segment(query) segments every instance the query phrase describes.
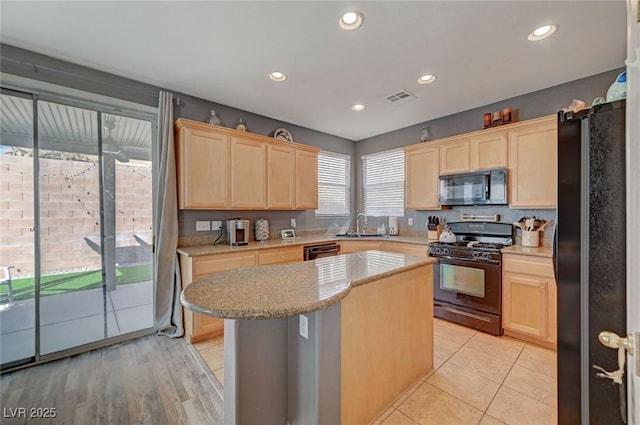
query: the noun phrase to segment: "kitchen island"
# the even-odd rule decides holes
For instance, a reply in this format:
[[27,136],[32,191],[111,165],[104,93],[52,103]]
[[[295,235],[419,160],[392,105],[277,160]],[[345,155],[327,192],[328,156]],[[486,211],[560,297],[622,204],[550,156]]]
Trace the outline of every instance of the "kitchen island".
[[383,251],[366,251],[300,263],[242,268],[215,274],[196,280],[184,289],[180,299],[185,307],[204,314],[225,318],[225,362],[224,415],[226,424],[273,424],[368,423],[409,387],[433,368],[433,334],[432,259]]

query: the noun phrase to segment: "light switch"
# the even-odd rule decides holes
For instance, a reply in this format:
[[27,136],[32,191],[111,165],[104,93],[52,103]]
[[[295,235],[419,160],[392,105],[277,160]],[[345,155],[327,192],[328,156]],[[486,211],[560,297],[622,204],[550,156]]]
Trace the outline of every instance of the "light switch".
[[413,219],[414,218],[410,217],[408,219],[408,225],[411,226],[413,225]]
[[292,228],[295,228],[296,226],[296,220],[295,218],[291,218],[290,220],[290,224]]

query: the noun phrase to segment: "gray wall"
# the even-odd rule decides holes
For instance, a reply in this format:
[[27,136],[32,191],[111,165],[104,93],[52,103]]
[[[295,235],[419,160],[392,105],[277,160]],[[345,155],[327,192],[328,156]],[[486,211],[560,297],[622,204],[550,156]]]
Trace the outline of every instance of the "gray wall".
[[147,84],[75,64],[5,44],[0,44],[0,70],[5,73],[21,76],[27,78],[98,94],[150,106],[157,107],[160,88]]
[[[625,68],[620,68],[585,78],[481,107],[418,124],[356,142],[354,164],[356,171],[355,187],[361,187],[361,156],[382,151],[419,143],[422,126],[429,126],[432,140],[475,131],[482,129],[484,113],[497,111],[507,107],[511,107],[518,121],[522,121],[556,113],[564,107],[568,106],[574,98],[582,100],[588,105],[598,96],[606,96],[606,92],[617,76]],[[449,221],[459,221],[462,213],[485,215],[501,214],[503,222],[512,222],[525,215],[548,219],[555,218],[555,210],[512,210],[507,207],[454,207],[450,210],[436,211],[424,211],[406,210],[404,218],[398,218],[400,234],[410,232],[426,232],[426,221],[428,216],[437,215]],[[355,203],[357,212],[363,210],[362,191],[358,191]],[[545,230],[545,238],[551,238],[552,225]],[[413,218],[414,226],[408,226],[408,218]],[[371,220],[374,224],[387,219],[385,218]]]

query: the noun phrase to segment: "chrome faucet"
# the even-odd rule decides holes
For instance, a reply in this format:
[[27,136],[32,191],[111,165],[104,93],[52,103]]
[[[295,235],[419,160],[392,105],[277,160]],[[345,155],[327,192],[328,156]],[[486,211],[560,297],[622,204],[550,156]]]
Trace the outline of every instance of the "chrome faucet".
[[368,220],[366,214],[362,213],[360,213],[357,215],[356,222],[356,232],[359,236],[361,234],[360,229],[360,222],[359,220],[362,215],[364,218],[364,225],[362,230],[362,234],[366,232],[366,225],[368,224]]

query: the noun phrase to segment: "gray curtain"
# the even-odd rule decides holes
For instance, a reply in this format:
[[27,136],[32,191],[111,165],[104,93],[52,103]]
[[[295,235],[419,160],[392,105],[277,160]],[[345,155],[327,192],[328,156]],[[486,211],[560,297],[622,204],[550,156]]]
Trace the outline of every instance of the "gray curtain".
[[172,93],[161,91],[159,97],[159,165],[158,192],[155,218],[156,248],[155,252],[156,282],[154,289],[154,327],[160,335],[172,337],[182,337],[184,333],[180,296],[181,288],[180,272],[177,254],[178,232],[178,214],[176,184],[176,172],[173,123],[173,97]]

